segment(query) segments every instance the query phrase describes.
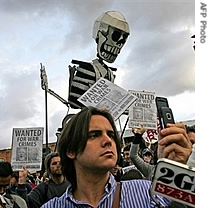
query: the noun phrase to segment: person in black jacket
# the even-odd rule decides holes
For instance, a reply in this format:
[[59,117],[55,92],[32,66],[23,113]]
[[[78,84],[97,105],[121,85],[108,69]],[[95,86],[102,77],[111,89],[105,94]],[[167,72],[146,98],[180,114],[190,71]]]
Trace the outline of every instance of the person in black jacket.
[[12,167],[10,163],[5,161],[1,161],[0,164],[0,207],[3,208],[9,207],[18,208],[28,208],[26,201],[23,199],[26,198],[26,194],[24,197],[24,193],[26,193],[26,190],[21,196],[21,192],[11,191],[10,186],[10,180],[13,173]]
[[[45,159],[45,168],[50,178],[48,181],[44,182],[41,183],[34,188],[27,196],[27,198],[30,208],[39,208],[45,203],[49,200],[57,196],[58,197],[62,195],[66,190],[66,189],[69,184],[69,183],[63,175],[61,169],[60,161],[60,157],[58,153],[57,152],[53,152],[49,154],[48,154]],[[22,177],[20,177],[19,183],[25,184],[26,182],[26,178],[28,170],[25,167],[24,170]]]
[[[14,192],[16,192],[16,190],[18,186],[19,175],[19,171],[14,171],[11,177],[10,182],[10,190]],[[33,187],[31,186],[29,182],[26,182],[26,186],[27,192],[28,194],[32,189]]]

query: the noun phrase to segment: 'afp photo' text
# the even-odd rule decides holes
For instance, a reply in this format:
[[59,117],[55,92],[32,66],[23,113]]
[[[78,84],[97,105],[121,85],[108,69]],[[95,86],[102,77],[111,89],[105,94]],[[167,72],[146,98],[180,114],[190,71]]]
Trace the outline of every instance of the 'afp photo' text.
[[202,43],[202,44],[206,42],[206,37],[207,37],[206,33],[207,23],[207,18],[206,20],[207,16],[207,4],[201,2],[200,11],[201,9],[200,16],[201,14],[200,29],[200,43]]

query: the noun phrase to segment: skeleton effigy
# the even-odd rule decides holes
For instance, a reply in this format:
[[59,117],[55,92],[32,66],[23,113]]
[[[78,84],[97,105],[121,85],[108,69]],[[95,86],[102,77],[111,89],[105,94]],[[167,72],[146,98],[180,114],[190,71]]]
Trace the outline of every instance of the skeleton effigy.
[[95,21],[93,28],[93,32],[92,37],[94,38],[97,45],[97,58],[89,62],[85,62],[76,60],[72,60],[72,64],[76,64],[79,66],[69,66],[70,79],[69,80],[69,93],[68,100],[71,107],[77,109],[83,106],[77,99],[83,94],[96,82],[102,77],[114,83],[115,76],[113,72],[118,69],[111,67],[107,66],[104,62],[113,63],[116,59],[121,50],[125,43],[129,35],[129,26],[124,16],[120,12],[116,11],[108,11],[99,16]]
[[[113,63],[116,59],[127,40],[130,33],[129,25],[124,16],[118,11],[108,11],[101,14],[95,21],[93,27],[92,37],[94,38],[97,45],[97,57],[90,62],[86,62],[78,60],[73,59],[71,62],[74,66],[69,65],[69,84],[68,101],[67,101],[61,97],[52,90],[48,88],[48,83],[45,68],[41,63],[41,84],[42,88],[45,92],[49,93],[58,99],[69,108],[80,109],[84,106],[77,99],[82,95],[93,85],[102,77],[114,83],[116,68],[108,66],[105,62],[109,63]],[[68,121],[75,114],[67,114],[62,121],[62,128],[58,128],[58,133],[57,131],[56,136],[60,134],[60,132],[64,126]]]

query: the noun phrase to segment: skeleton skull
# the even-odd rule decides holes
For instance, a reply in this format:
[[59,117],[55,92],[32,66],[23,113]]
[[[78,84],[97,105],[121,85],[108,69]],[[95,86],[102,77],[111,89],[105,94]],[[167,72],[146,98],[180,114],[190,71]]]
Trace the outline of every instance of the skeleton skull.
[[129,26],[125,18],[120,12],[114,11],[109,11],[104,13],[98,18],[97,18],[94,24],[93,31],[93,37],[96,41],[97,45],[97,51],[99,58],[100,58],[109,63],[113,63],[117,57],[125,43],[129,34]]

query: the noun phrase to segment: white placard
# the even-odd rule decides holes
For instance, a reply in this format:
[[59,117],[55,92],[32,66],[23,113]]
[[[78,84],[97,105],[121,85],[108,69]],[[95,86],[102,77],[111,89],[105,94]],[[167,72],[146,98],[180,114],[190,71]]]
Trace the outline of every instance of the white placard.
[[12,143],[12,153],[11,164],[14,171],[23,169],[23,164],[24,166],[25,164],[29,171],[34,170],[36,171],[41,170],[42,160],[43,135],[44,129],[43,127],[33,127],[31,128],[13,128]]
[[91,106],[99,108],[106,108],[112,115],[115,121],[116,120],[120,117],[119,116],[138,98],[136,96],[130,93],[124,89],[113,83],[104,78],[100,78],[97,82],[82,95],[78,100],[80,102],[84,105],[87,106]]
[[157,113],[155,101],[155,93],[153,92],[138,91],[134,90],[129,90],[129,92],[136,96],[137,96],[138,99],[129,107],[129,122],[128,124],[129,128],[140,128],[142,123],[143,125],[144,123],[145,128],[150,129],[157,129]]

